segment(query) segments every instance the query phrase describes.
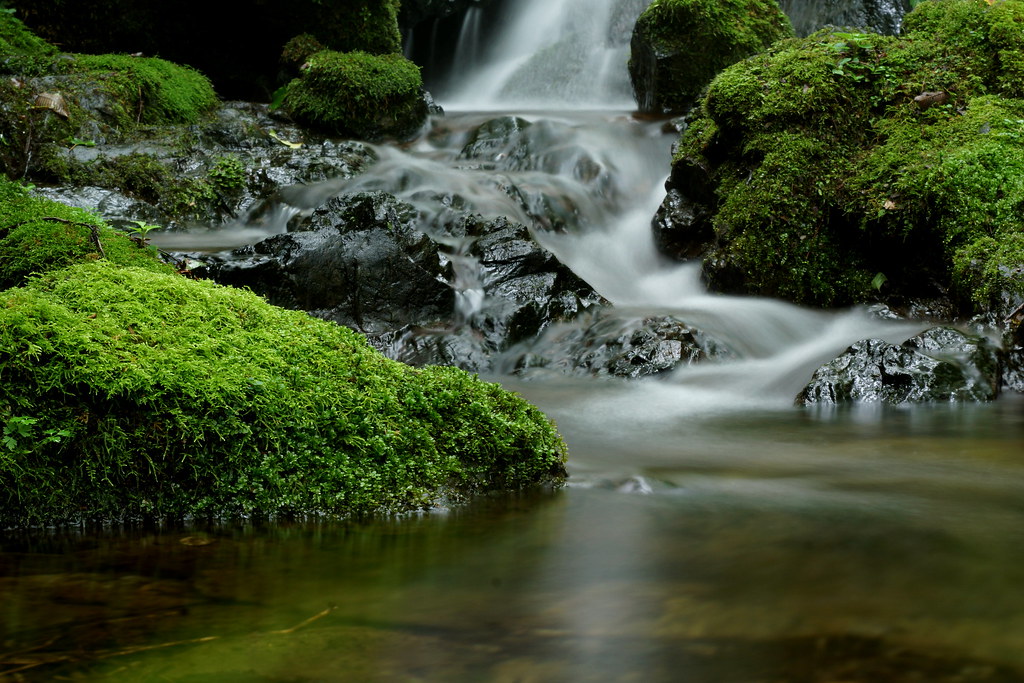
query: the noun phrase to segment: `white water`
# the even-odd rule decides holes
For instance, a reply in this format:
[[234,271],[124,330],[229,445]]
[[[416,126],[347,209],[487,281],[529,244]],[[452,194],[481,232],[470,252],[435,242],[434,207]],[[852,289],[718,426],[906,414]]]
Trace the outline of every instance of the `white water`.
[[507,110],[518,109],[561,110],[619,110],[633,108],[633,98],[627,78],[623,78],[629,56],[629,40],[633,24],[650,0],[522,0],[517,3],[506,3],[505,14],[496,22],[501,28],[499,35],[491,36],[482,31],[480,8],[471,9],[467,14],[456,52],[455,68],[447,84],[434,93],[444,106],[459,110]]

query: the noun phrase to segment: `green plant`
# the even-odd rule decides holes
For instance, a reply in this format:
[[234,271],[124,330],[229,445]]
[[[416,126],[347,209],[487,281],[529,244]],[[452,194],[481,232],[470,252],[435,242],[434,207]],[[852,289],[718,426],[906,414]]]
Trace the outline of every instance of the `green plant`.
[[246,170],[242,161],[235,155],[227,155],[217,159],[208,172],[207,177],[211,185],[219,192],[226,195],[236,194],[244,189],[246,180]]
[[37,424],[41,421],[37,418],[25,416],[13,416],[6,419],[4,426],[3,435],[0,439],[9,456],[21,456],[30,454],[34,451],[53,443],[59,443],[64,439],[72,435],[68,429],[46,429],[41,432],[37,429]]
[[162,227],[158,225],[149,224],[142,220],[134,220],[130,222],[133,223],[135,227],[129,229],[129,235],[138,236],[142,242],[146,242],[148,233],[155,229],[162,229]]

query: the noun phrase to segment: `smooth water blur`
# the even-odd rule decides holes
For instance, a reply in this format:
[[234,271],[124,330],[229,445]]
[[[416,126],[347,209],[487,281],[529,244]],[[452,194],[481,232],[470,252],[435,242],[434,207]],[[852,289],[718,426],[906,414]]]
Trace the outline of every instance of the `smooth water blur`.
[[[594,394],[636,391],[622,386],[527,384],[527,396],[558,418],[572,450],[570,487],[563,490],[484,499],[465,509],[402,518],[329,525],[226,526],[91,536],[45,534],[5,540],[0,558],[0,675],[21,667],[25,680],[212,681],[722,681],[1024,681],[1024,501],[1024,404],[1018,399],[977,406],[937,406],[904,410],[751,409],[629,426],[629,420],[580,408]],[[658,397],[635,393],[638,404]]]

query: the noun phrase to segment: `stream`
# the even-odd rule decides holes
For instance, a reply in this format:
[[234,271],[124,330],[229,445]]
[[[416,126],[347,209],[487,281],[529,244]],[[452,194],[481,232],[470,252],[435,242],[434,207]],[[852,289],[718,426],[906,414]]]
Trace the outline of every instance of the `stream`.
[[[683,681],[689,683],[952,681],[1024,682],[1024,397],[1010,393],[989,404],[794,408],[793,399],[815,368],[866,336],[901,342],[923,326],[879,320],[863,310],[816,312],[777,301],[715,295],[704,291],[695,265],[665,261],[654,248],[649,222],[662,197],[675,130],[664,121],[634,117],[622,73],[602,80],[593,100],[580,97],[572,76],[555,93],[532,60],[540,50],[586,75],[623,61],[622,12],[638,14],[644,2],[524,0],[501,5],[534,22],[487,22],[470,10],[458,48],[473,68],[429,85],[446,111],[409,145],[376,148],[378,162],[361,176],[295,188],[277,223],[230,226],[212,238],[220,249],[284,231],[288,218],[338,193],[385,189],[434,218],[444,213],[446,193],[456,193],[479,213],[527,222],[535,238],[627,316],[671,314],[713,334],[736,353],[728,360],[683,366],[666,376],[643,380],[580,378],[545,372],[510,374],[523,349],[540,354],[569,322],[498,357],[486,377],[524,395],[555,420],[569,447],[569,484],[563,489],[485,497],[461,508],[439,508],[397,518],[321,522],[196,524],[180,527],[28,532],[0,539],[0,681],[43,680],[120,681]],[[468,132],[490,118],[511,114],[530,122],[544,144],[528,162],[501,170],[456,160]],[[554,188],[574,209],[568,228],[551,230],[509,199],[503,177],[522,187]],[[469,274],[458,283],[460,314],[468,318],[487,306]],[[167,236],[166,249],[209,249],[210,233]],[[600,34],[610,36],[598,54],[575,52]],[[496,23],[506,28],[500,39],[479,32]],[[601,172],[579,176],[582,157]]]

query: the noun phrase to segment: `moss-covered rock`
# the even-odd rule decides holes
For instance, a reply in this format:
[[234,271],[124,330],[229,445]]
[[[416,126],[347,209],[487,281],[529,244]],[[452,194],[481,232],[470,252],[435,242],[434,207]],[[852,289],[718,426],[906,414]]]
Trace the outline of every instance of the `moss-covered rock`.
[[706,275],[717,289],[772,295],[818,305],[836,305],[884,297],[896,303],[911,297],[954,296],[966,314],[972,305],[985,308],[1004,296],[1023,296],[1021,236],[1024,223],[1024,99],[1024,85],[1017,65],[1018,41],[1024,39],[1024,1],[927,0],[906,18],[904,34],[899,38],[825,30],[801,40],[788,40],[723,72],[711,84],[676,153],[670,186],[701,204],[711,230],[690,229],[689,234],[714,234],[712,242],[703,245]]
[[22,285],[30,276],[66,267],[75,263],[105,259],[115,264],[138,267],[155,272],[171,273],[173,269],[159,260],[156,251],[138,240],[133,240],[125,233],[113,230],[89,212],[31,196],[19,185],[0,179],[0,289]]
[[498,387],[454,368],[414,369],[385,358],[352,330],[271,305],[250,292],[180,277],[156,259],[152,251],[110,230],[83,211],[26,196],[17,184],[0,183],[0,286],[21,283],[0,293],[0,527],[99,519],[250,514],[358,514],[381,510],[400,511],[485,491],[558,481],[563,476],[564,446],[551,424],[531,405]]
[[368,139],[376,139],[384,136],[405,137],[417,131],[426,120],[427,106],[422,94],[422,81],[418,67],[400,55],[373,55],[363,52],[342,52],[323,51],[310,56],[303,74],[289,85],[283,105],[295,119],[330,134]]
[[654,0],[637,20],[631,43],[630,76],[640,110],[648,112],[683,112],[690,108],[713,77],[725,67],[764,49],[773,42],[793,34],[789,21],[774,0]]
[[127,55],[78,55],[58,54],[55,48],[29,33],[19,21],[8,12],[0,12],[0,70],[6,77],[0,79],[0,171],[10,177],[25,177],[47,180],[60,179],[67,171],[60,147],[97,141],[122,139],[131,135],[140,125],[193,124],[219,104],[209,80],[195,70],[155,58],[134,57]]

